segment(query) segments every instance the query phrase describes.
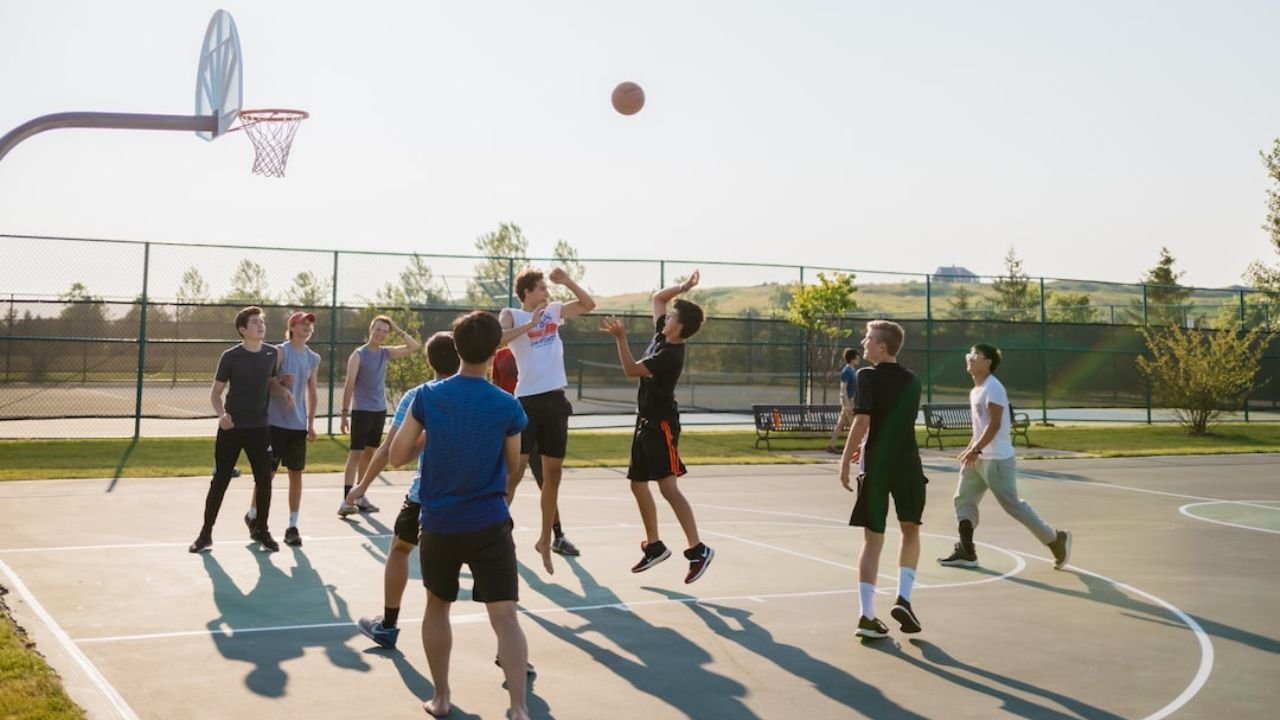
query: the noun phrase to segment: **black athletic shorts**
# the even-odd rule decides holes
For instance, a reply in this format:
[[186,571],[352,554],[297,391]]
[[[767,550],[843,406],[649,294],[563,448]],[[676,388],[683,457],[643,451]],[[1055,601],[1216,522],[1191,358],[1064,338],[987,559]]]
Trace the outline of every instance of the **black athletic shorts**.
[[912,470],[909,466],[897,473],[882,473],[878,475],[860,474],[857,479],[857,499],[850,518],[850,525],[864,527],[876,533],[885,533],[889,501],[892,497],[898,521],[921,524],[926,501],[927,478],[918,470]]
[[307,448],[307,431],[270,426],[271,444],[274,466],[277,471],[282,463],[288,470],[301,471],[305,469]]
[[386,416],[386,411],[364,411],[356,410],[351,413],[350,423],[351,441],[350,450],[362,450],[366,448],[377,448],[381,445]]
[[543,456],[561,459],[565,458],[567,447],[568,418],[573,414],[572,405],[562,390],[557,390],[519,398],[528,418],[528,422],[521,436],[521,454],[528,455],[535,446]]
[[638,417],[631,447],[631,456],[627,476],[632,481],[656,481],[671,476],[681,476],[687,473],[687,469],[679,457],[678,448],[680,425],[678,420],[651,420]]
[[421,504],[412,501],[406,496],[401,509],[394,523],[394,530],[396,538],[412,545],[418,545],[420,530],[420,522]]
[[459,589],[459,573],[463,564],[468,565],[474,582],[471,599],[484,603],[507,601],[518,601],[518,575],[511,519],[506,519],[500,523],[478,531],[454,534],[433,534],[424,530],[420,539],[420,567],[424,586],[439,598],[448,602],[456,601]]

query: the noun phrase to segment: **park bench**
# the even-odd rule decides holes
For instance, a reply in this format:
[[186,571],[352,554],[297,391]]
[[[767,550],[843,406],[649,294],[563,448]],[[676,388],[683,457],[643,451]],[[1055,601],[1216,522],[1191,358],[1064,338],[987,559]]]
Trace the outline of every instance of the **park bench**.
[[752,406],[756,432],[756,449],[763,441],[771,451],[769,439],[772,433],[805,433],[828,437],[840,419],[841,405],[767,404],[757,404]]
[[[926,429],[926,449],[934,439],[939,443],[939,449],[943,449],[943,435],[961,435],[971,439],[973,430],[971,413],[969,404],[924,404],[922,408]],[[1017,412],[1011,405],[1010,409],[1011,417],[1010,430],[1013,443],[1020,437],[1025,441],[1026,446],[1031,447],[1028,432],[1030,424],[1029,414]]]

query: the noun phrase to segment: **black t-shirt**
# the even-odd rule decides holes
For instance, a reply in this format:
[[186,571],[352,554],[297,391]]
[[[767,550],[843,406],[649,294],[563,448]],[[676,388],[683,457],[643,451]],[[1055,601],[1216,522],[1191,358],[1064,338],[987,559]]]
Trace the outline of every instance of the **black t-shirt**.
[[250,352],[241,345],[237,345],[225,351],[221,356],[217,367],[215,380],[229,384],[229,389],[225,403],[225,410],[229,413],[236,428],[268,427],[269,384],[276,373],[277,348],[265,343],[258,352]]
[[866,467],[868,474],[887,472],[895,475],[922,471],[915,435],[915,423],[919,409],[922,383],[913,372],[896,363],[882,362],[874,366],[858,369],[856,378],[857,390],[854,408],[854,414],[870,415],[870,425],[866,442]]
[[675,396],[675,388],[683,368],[685,353],[685,344],[669,344],[662,333],[666,320],[665,314],[655,320],[655,335],[639,362],[649,370],[652,376],[640,378],[638,393],[638,413],[642,418],[658,421],[662,420],[679,421],[679,411]]

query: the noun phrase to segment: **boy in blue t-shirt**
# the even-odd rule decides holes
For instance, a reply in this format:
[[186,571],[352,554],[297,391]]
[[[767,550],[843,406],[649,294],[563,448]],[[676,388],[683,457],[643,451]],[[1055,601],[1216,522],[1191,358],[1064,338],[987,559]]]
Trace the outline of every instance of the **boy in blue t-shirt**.
[[840,390],[841,412],[838,421],[833,429],[827,448],[827,452],[835,454],[842,454],[843,444],[838,444],[844,434],[848,431],[853,419],[853,411],[857,388],[856,373],[859,357],[859,351],[855,348],[845,348],[843,355],[846,366],[841,373]]
[[[408,582],[410,557],[419,540],[421,506],[419,492],[421,480],[421,465],[415,468],[412,483],[394,525],[394,537],[386,558],[384,574],[384,614],[370,618],[362,617],[357,624],[362,633],[383,647],[394,649],[398,638],[398,618],[403,594]],[[398,433],[421,386],[410,388],[401,399],[385,443],[375,453],[361,482],[351,491],[346,500],[347,504],[355,505],[373,481],[386,466],[390,447]],[[442,331],[434,334],[425,344],[427,359],[437,382],[457,374],[460,363],[450,332]],[[419,434],[417,447],[421,448],[425,437]]]
[[498,653],[510,699],[509,718],[528,719],[526,696],[527,645],[517,614],[518,576],[511,520],[506,500],[507,468],[519,460],[521,433],[528,419],[518,400],[487,381],[488,364],[501,342],[502,328],[496,316],[477,310],[455,320],[452,327],[455,346],[462,364],[457,376],[420,386],[390,450],[390,463],[400,465],[416,455],[416,440],[425,430],[426,442],[421,454],[421,514],[420,563],[427,599],[422,636],[436,694],[423,707],[433,717],[450,713],[451,695],[448,670],[451,651],[450,609],[458,594],[461,566],[467,563],[474,581],[472,599],[484,603],[498,640]]

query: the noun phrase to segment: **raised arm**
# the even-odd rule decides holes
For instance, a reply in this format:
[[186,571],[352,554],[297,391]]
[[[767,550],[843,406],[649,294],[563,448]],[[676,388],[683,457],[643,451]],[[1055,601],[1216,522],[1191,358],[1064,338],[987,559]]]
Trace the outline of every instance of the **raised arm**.
[[407,356],[418,351],[421,346],[420,342],[401,328],[393,321],[390,322],[392,331],[400,335],[405,341],[404,345],[391,346],[387,347],[388,353],[388,359],[396,359]]
[[621,366],[625,376],[630,377],[648,377],[652,374],[644,364],[635,361],[628,344],[624,324],[614,316],[608,316],[603,321],[600,330],[613,336],[619,356]]
[[700,271],[696,270],[682,283],[664,288],[653,295],[653,316],[655,320],[666,313],[667,304],[681,293],[687,292],[700,283]]
[[574,294],[576,299],[563,305],[561,316],[566,319],[590,312],[595,309],[596,304],[593,298],[572,279],[566,271],[561,268],[553,268],[549,274],[548,279],[552,282],[562,285],[570,290]]

